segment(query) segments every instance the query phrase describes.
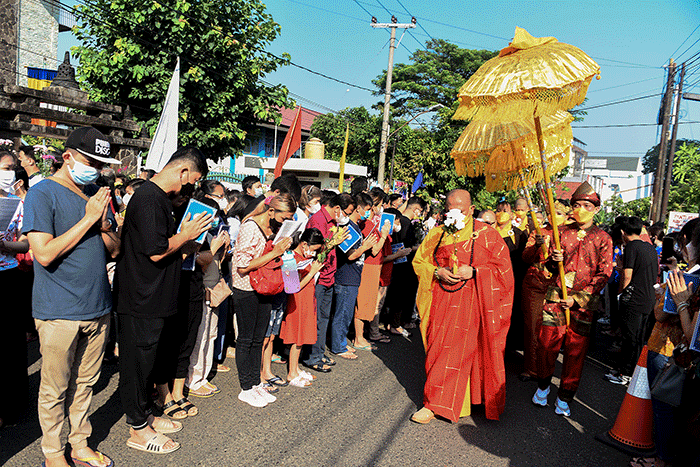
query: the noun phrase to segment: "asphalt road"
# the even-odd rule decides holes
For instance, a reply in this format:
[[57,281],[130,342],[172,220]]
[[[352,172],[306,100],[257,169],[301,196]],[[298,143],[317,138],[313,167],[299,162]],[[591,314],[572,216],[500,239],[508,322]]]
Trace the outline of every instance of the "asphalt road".
[[[500,421],[486,420],[482,407],[473,407],[472,416],[461,419],[457,424],[439,420],[423,425],[414,424],[408,418],[421,404],[424,379],[424,355],[420,338],[415,331],[411,341],[395,336],[372,353],[358,350],[359,359],[352,361],[340,359],[330,374],[320,374],[311,388],[283,388],[278,394],[278,401],[261,409],[251,407],[237,400],[239,389],[233,358],[226,361],[234,371],[217,375],[214,381],[222,390],[221,394],[205,399],[191,398],[200,409],[200,414],[184,421],[184,430],[171,436],[183,447],[170,455],[147,454],[125,447],[128,432],[116,390],[119,376],[115,365],[105,365],[93,399],[91,444],[113,458],[116,466],[227,466],[250,465],[311,466],[428,466],[443,465],[466,466],[627,466],[629,457],[595,440],[593,435],[609,430],[613,425],[626,388],[604,382],[605,368],[591,361],[586,363],[581,386],[572,407],[571,418],[555,416],[553,406],[554,391],[550,396],[550,408],[537,408],[530,401],[537,384],[520,382],[516,376],[519,371],[519,355],[506,356],[507,384],[506,409]],[[30,345],[30,390],[32,405],[26,420],[21,424],[0,430],[0,466],[39,466],[43,458],[39,444],[41,435],[35,409],[41,359],[35,342]],[[273,370],[284,377],[285,366],[273,364]]]

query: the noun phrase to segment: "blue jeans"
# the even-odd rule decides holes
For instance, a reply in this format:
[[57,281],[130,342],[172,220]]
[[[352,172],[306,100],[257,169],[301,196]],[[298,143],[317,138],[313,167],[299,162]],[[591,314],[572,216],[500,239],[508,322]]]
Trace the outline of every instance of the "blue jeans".
[[[669,405],[656,399],[652,396],[651,400],[652,402],[654,427],[654,438],[657,457],[667,462],[673,462],[677,446],[674,446],[674,433],[677,428],[676,408]],[[656,376],[669,360],[669,357],[657,353],[652,351],[648,351],[647,364],[647,374],[650,387],[653,381]]]
[[333,286],[326,286],[318,284],[315,287],[315,292],[317,315],[317,340],[315,344],[304,347],[304,355],[301,361],[307,365],[312,365],[321,364],[325,351],[328,323],[332,306],[333,292]]
[[347,335],[349,328],[354,316],[354,312],[359,286],[351,286],[341,285],[336,283],[334,286],[334,293],[336,300],[335,314],[331,326],[331,352],[335,354],[343,353],[347,351]]

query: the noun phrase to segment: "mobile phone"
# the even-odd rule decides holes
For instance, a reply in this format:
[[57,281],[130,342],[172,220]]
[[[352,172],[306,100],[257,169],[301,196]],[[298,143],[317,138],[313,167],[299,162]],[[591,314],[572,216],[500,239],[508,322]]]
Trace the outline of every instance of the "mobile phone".
[[663,238],[662,242],[661,263],[664,264],[668,261],[675,256],[674,247],[675,239],[667,236]]

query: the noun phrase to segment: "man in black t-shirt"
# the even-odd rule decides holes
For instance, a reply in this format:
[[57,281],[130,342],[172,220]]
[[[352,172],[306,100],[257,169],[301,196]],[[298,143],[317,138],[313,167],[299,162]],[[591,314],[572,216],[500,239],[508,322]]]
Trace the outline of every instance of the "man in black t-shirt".
[[148,380],[160,380],[154,373],[169,366],[156,363],[161,332],[167,321],[177,313],[177,300],[183,249],[209,227],[211,216],[202,214],[184,220],[179,234],[173,216],[173,200],[183,203],[193,194],[195,183],[207,173],[206,159],[198,149],[183,148],[175,152],[163,170],[146,182],[135,192],[128,205],[122,230],[122,256],[117,265],[114,288],[119,318],[120,377],[119,390],[131,435],[127,442],[128,447],[148,452],[169,453],[181,446],[163,434],[179,431],[182,427],[181,423],[152,416]]
[[640,239],[643,226],[642,220],[637,216],[620,218],[620,225],[624,246],[620,284],[619,307],[621,317],[622,343],[619,364],[619,375],[615,378],[607,377],[611,382],[624,384],[628,382],[633,372],[643,347],[648,318],[653,309],[655,301],[654,285],[658,274],[657,254],[654,245]]

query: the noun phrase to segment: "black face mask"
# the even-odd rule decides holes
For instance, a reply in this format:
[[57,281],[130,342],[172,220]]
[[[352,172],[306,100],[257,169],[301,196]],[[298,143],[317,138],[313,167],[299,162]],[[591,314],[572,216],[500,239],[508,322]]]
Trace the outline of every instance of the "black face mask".
[[269,222],[270,229],[271,229],[273,233],[277,233],[281,227],[282,223],[278,221],[273,217],[272,217]]
[[186,198],[191,198],[195,190],[195,185],[191,183],[187,183],[183,185],[182,184],[180,191],[180,195]]

